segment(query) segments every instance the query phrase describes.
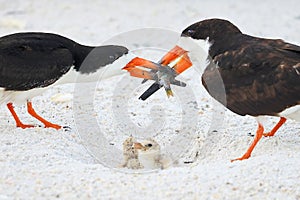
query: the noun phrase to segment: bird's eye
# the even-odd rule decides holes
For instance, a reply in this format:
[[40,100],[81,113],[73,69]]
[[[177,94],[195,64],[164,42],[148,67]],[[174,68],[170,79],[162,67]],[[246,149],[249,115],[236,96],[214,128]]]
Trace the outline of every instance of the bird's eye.
[[152,144],[150,143],[148,144],[144,145],[147,147],[152,147]]
[[188,34],[192,35],[193,34],[195,33],[195,30],[188,30]]

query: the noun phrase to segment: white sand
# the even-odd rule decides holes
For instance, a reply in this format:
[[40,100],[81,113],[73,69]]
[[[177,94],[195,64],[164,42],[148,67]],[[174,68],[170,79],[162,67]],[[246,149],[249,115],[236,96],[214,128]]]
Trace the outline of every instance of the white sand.
[[[139,86],[140,80],[131,80],[138,88],[133,91],[126,91],[126,87],[116,88],[115,83],[128,83],[128,78],[120,77],[100,82],[91,98],[95,106],[91,122],[86,115],[86,107],[76,111],[78,104],[73,104],[74,85],[67,85],[56,87],[33,100],[34,106],[41,115],[53,122],[70,126],[72,131],[37,128],[23,130],[15,127],[14,121],[5,106],[1,106],[0,149],[0,199],[39,199],[43,198],[82,199],[263,199],[300,199],[300,124],[289,120],[279,131],[275,137],[262,139],[249,160],[231,163],[231,159],[242,155],[252,140],[246,133],[255,133],[256,123],[253,118],[238,116],[215,105],[201,86],[197,72],[190,70],[182,78],[190,85],[196,97],[195,101],[186,102],[187,98],[183,98],[184,103],[179,103],[176,98],[166,101],[165,93],[161,91],[146,102],[142,102],[135,99],[147,86]],[[2,0],[0,12],[0,35],[24,31],[45,31],[59,33],[87,45],[100,45],[109,40],[115,35],[136,29],[153,27],[171,30],[178,33],[191,23],[205,18],[218,17],[229,19],[246,33],[263,37],[282,38],[288,41],[300,44],[300,26],[299,1],[223,1],[198,2],[190,1],[78,1],[48,1],[15,1],[11,2]],[[173,146],[183,149],[189,146],[190,152],[182,157],[183,161],[194,161],[192,164],[181,165],[152,173],[132,173],[109,168],[122,162],[121,147],[123,141],[134,128],[123,125],[131,120],[142,127],[151,124],[148,114],[152,111],[158,119],[161,115],[160,109],[164,109],[166,121],[163,127],[158,127],[156,134],[141,127],[135,134],[153,134],[166,150],[171,141]],[[180,108],[188,109],[197,113],[198,120],[193,129],[187,130],[178,123],[182,119],[190,116]],[[24,106],[16,109],[24,122],[39,123],[26,114]],[[105,138],[98,138],[98,126],[90,128],[94,122],[99,123]],[[220,119],[212,120],[212,112],[222,120],[224,125],[214,124]],[[273,126],[277,119],[270,119],[267,128]],[[124,114],[122,109],[128,98],[129,105]],[[175,92],[179,97],[183,89],[176,88]],[[210,126],[219,131],[207,133]],[[93,146],[85,145],[89,138]],[[158,54],[153,54],[153,59],[159,59]],[[92,152],[96,159],[89,154],[87,149]],[[57,101],[49,99],[55,95]],[[164,35],[159,40],[169,37]],[[192,146],[187,142],[194,141]],[[198,157],[193,160],[197,151]],[[184,138],[191,139],[184,142]]]

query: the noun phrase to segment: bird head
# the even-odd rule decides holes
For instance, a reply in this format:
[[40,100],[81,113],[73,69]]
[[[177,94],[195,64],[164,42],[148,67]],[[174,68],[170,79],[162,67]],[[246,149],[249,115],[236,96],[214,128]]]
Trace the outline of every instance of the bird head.
[[136,142],[134,143],[134,147],[137,151],[138,149],[139,154],[144,154],[142,155],[149,154],[160,154],[160,148],[159,144],[154,140],[152,139],[148,139],[146,140],[145,140],[141,142]]
[[[239,29],[229,21],[221,19],[207,19],[193,24],[189,26],[183,30],[179,39],[176,46],[171,50],[163,57],[162,62],[165,66],[171,63],[175,64],[180,61],[178,58],[183,55],[187,58],[186,61],[191,62],[192,65],[198,65],[203,66],[206,64],[206,60],[208,55],[210,46],[217,40],[223,39],[225,34],[232,34],[241,33]],[[186,68],[187,64],[184,64],[182,68]],[[179,53],[174,53],[175,52],[181,52]]]
[[[192,63],[193,67],[196,65],[202,67],[206,66],[207,60],[209,53],[210,47],[216,42],[221,41],[228,36],[237,34],[241,34],[241,31],[237,27],[227,20],[213,18],[215,19],[209,19],[194,23],[183,30],[179,39],[176,46],[178,48],[180,48],[187,52],[187,55]],[[170,61],[165,61],[167,64]],[[164,57],[168,57],[167,55]]]
[[241,32],[237,27],[227,20],[213,18],[215,19],[209,19],[194,23],[182,31],[181,37],[185,37],[190,38],[196,40],[204,40],[208,39],[211,42],[215,39],[219,37],[224,37],[224,35],[229,34],[241,33]]

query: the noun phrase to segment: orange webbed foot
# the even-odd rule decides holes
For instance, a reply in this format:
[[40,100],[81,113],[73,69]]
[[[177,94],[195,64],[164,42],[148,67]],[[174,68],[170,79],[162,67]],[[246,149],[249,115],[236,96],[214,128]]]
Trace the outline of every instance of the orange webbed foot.
[[20,123],[22,124],[18,123],[20,124],[18,124],[17,122],[16,126],[21,128],[24,129],[29,128],[33,128],[36,126],[33,125]]

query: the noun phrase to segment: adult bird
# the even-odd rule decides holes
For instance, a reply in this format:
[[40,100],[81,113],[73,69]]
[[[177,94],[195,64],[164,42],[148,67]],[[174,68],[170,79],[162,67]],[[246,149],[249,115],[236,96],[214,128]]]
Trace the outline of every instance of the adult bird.
[[[26,128],[33,127],[33,125],[23,124],[14,110],[14,103],[18,104],[27,102],[28,113],[48,127],[60,129],[60,125],[54,124],[46,120],[37,114],[32,106],[31,99],[36,96],[55,85],[74,82],[78,80],[86,82],[97,81],[100,75],[105,78],[122,73],[121,67],[128,62],[128,49],[122,46],[116,46],[112,45],[95,47],[81,45],[65,37],[56,34],[35,32],[29,33],[18,33],[1,37],[0,40],[0,104],[5,103],[10,111],[16,122],[17,127]],[[83,66],[82,64],[88,56],[87,62]],[[108,73],[102,73],[107,69]]]
[[[210,95],[236,114],[256,117],[258,126],[254,140],[244,155],[231,161],[246,159],[250,157],[253,150],[259,140],[264,136],[273,136],[278,129],[284,124],[287,118],[300,121],[300,47],[296,45],[285,42],[279,39],[268,39],[250,36],[242,33],[237,27],[227,20],[219,19],[208,19],[193,24],[186,28],[182,33],[178,44],[173,50],[173,52],[181,48],[187,51],[193,63],[201,58],[205,58],[206,67],[202,73],[202,83]],[[264,116],[275,116],[281,118],[276,125],[270,132],[264,132],[264,127],[261,118]],[[141,96],[147,98],[161,87],[155,83]],[[162,59],[165,64],[171,63],[175,58],[169,52]],[[145,63],[139,63],[140,66]],[[130,66],[134,66],[133,62]]]

